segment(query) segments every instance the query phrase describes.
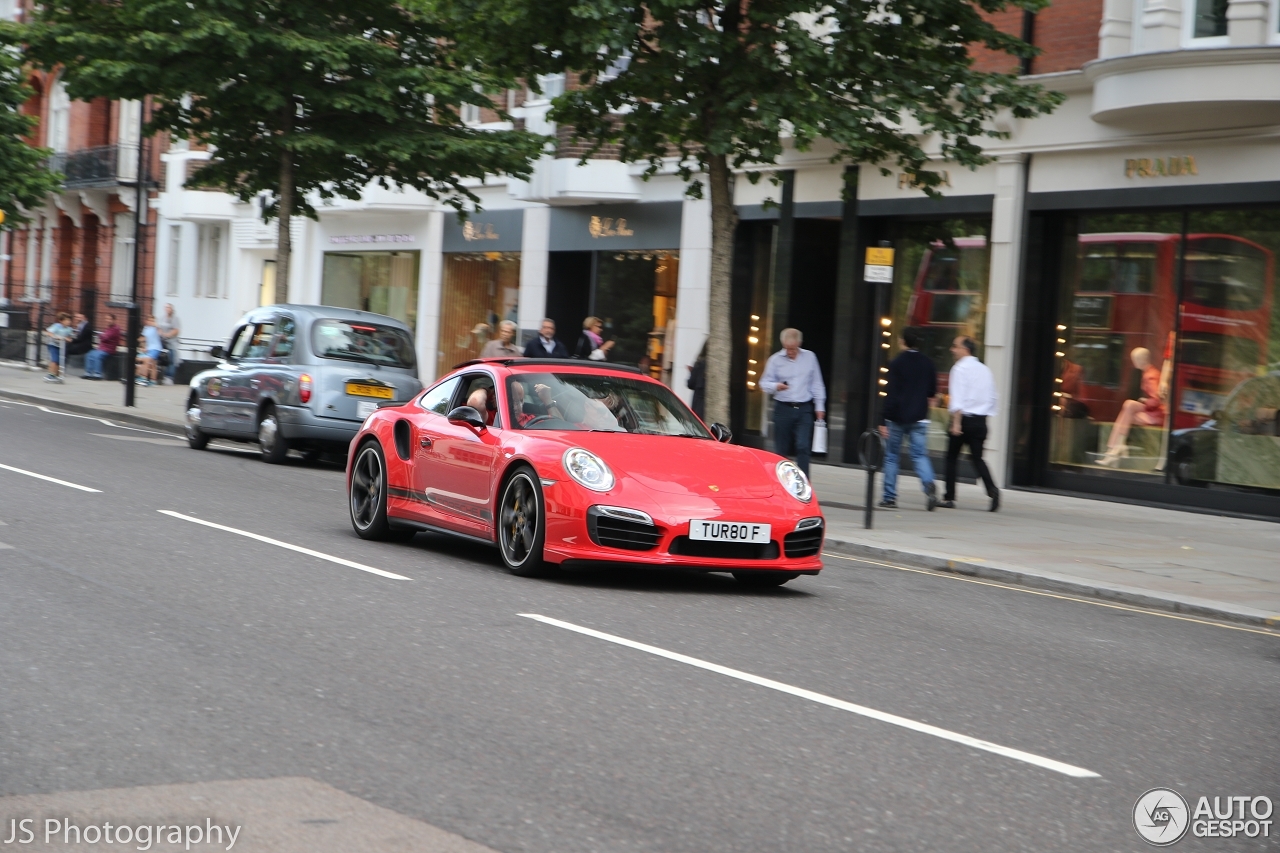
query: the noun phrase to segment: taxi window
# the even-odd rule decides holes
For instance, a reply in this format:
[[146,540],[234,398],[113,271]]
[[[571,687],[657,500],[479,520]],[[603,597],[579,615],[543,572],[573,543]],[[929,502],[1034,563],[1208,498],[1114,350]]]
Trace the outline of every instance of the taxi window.
[[280,317],[279,322],[279,333],[270,350],[270,358],[283,360],[291,357],[295,345],[296,325],[294,320],[289,317]]
[[441,383],[428,391],[420,398],[419,405],[426,410],[444,416],[448,414],[453,395],[459,383],[459,378],[455,377]]

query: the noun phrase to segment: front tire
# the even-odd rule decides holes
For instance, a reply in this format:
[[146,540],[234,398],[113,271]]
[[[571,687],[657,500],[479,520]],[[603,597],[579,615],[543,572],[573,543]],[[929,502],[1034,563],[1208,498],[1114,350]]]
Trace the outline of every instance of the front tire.
[[186,425],[184,430],[189,447],[198,450],[203,450],[207,447],[210,437],[196,425],[200,420],[202,413],[199,398],[193,394],[188,403],[186,414]]
[[759,589],[779,587],[796,578],[799,575],[773,571],[763,571],[759,572],[732,572],[736,581],[746,587]]
[[401,538],[399,532],[390,527],[387,514],[387,497],[388,491],[385,458],[377,441],[369,441],[363,445],[357,453],[348,490],[350,516],[354,530],[361,538],[371,540],[385,540]]
[[274,407],[269,405],[264,409],[258,425],[258,440],[263,461],[272,464],[281,464],[286,460],[289,450],[288,440],[281,434],[278,417]]
[[535,577],[547,575],[553,568],[543,561],[543,552],[545,537],[545,507],[539,481],[533,471],[527,468],[519,468],[510,476],[504,486],[498,512],[498,545],[504,564],[516,576]]

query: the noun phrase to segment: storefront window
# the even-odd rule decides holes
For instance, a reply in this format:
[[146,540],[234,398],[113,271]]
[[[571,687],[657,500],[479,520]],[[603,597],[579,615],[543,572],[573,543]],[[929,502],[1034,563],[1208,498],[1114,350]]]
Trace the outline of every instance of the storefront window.
[[[970,336],[978,345],[977,355],[982,358],[990,272],[990,217],[924,221],[899,221],[894,224],[891,234],[895,257],[890,312],[892,338],[908,325],[922,329],[924,340],[920,350],[932,359],[939,373],[938,392],[945,395],[948,376],[953,360],[950,350],[951,343],[958,336]],[[932,409],[928,445],[931,455],[945,455],[947,416],[945,406]],[[898,343],[895,339],[890,352],[896,356]]]
[[520,273],[520,254],[516,252],[484,252],[480,253],[449,253],[444,255],[437,375],[441,375],[457,364],[479,357],[485,345],[497,335],[499,323],[505,320],[517,322]]
[[321,295],[321,304],[368,311],[392,317],[405,323],[411,328],[416,328],[417,308],[419,251],[404,252],[330,252],[324,254]]
[[1064,234],[1063,275],[1055,339],[1050,462],[1059,469],[1193,485],[1221,484],[1280,490],[1280,324],[1275,297],[1275,258],[1280,249],[1280,210],[1140,214],[1086,214],[1075,218]]
[[[593,312],[604,322],[603,338],[616,342],[607,357],[610,362],[639,366],[655,378],[670,385],[672,369],[671,358],[674,352],[674,328],[679,262],[677,252],[631,250],[613,253],[599,253]],[[561,336],[568,346],[582,332],[580,327]]]

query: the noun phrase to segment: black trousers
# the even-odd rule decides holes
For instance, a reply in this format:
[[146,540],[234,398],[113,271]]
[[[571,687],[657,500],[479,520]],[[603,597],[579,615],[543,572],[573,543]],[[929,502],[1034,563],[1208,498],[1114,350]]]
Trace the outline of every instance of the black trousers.
[[985,487],[989,497],[994,497],[998,492],[988,468],[983,459],[983,448],[987,433],[986,417],[963,415],[961,421],[959,436],[948,434],[945,473],[945,489],[944,500],[954,500],[958,458],[963,447],[968,447],[974,465]]

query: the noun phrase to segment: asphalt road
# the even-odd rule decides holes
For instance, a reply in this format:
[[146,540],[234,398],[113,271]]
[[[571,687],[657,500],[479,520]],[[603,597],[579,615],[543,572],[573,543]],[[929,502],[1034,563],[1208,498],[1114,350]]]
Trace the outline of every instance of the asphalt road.
[[[408,544],[363,543],[349,529],[340,468],[322,464],[264,465],[247,448],[193,451],[172,437],[0,401],[0,464],[98,490],[93,493],[0,467],[0,583],[0,796],[300,775],[502,851],[1108,851],[1149,849],[1130,825],[1133,803],[1146,789],[1167,785],[1187,796],[1280,795],[1280,636],[831,557],[823,574],[772,591],[746,592],[727,576],[600,570],[535,581],[509,576],[491,549],[423,534]],[[245,531],[408,578],[394,579],[187,520],[164,511]],[[1279,826],[1270,840],[1183,839],[1178,850],[1276,850]],[[533,614],[654,648],[637,648],[520,614]],[[965,736],[1027,754],[1011,756],[965,743]],[[1095,774],[1069,776],[1055,762]]]

